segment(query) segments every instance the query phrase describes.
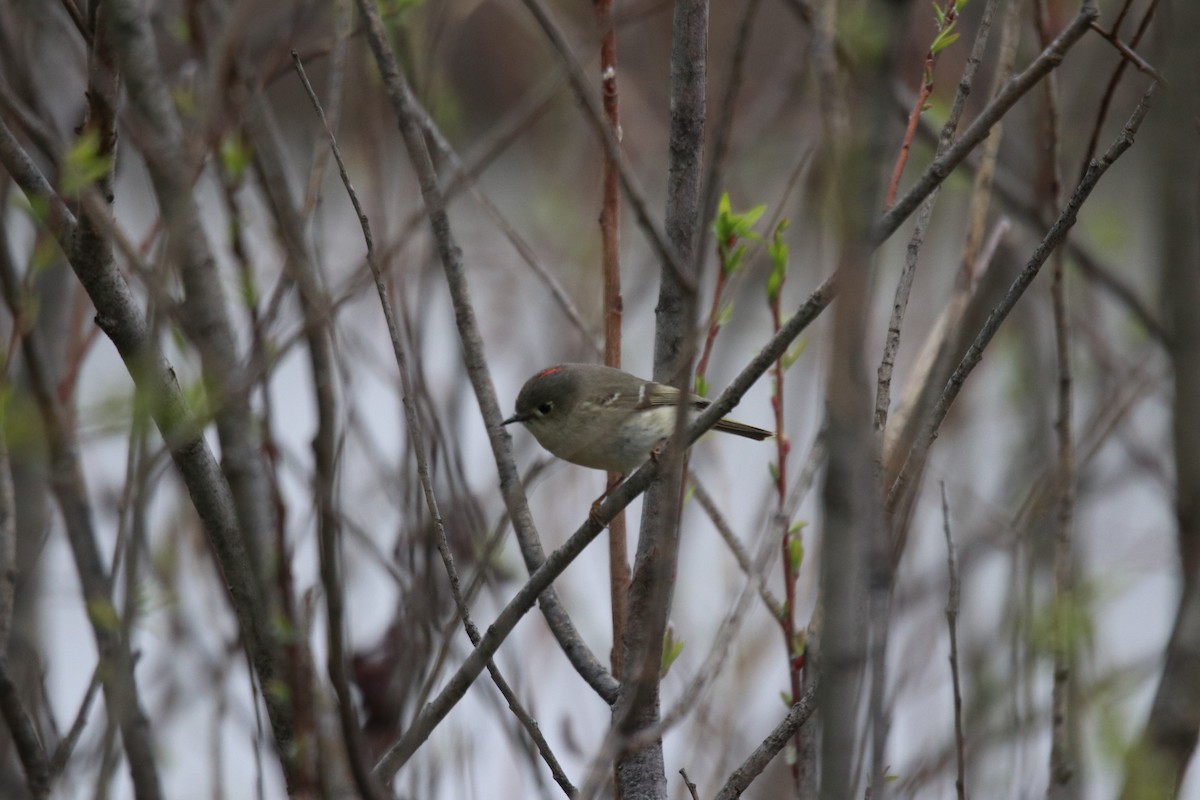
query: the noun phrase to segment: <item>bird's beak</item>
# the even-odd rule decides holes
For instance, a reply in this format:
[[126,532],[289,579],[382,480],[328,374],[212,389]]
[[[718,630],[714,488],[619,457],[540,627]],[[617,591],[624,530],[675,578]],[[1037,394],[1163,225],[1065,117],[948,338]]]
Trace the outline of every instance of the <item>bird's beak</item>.
[[512,423],[517,422],[523,422],[528,418],[519,414],[515,414],[502,422],[502,426],[506,426]]

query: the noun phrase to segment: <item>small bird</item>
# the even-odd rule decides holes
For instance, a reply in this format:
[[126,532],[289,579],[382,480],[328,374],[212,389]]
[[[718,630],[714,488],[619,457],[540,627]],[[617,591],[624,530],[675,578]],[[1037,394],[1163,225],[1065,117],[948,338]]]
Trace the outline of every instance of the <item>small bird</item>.
[[[516,413],[502,424],[521,422],[545,449],[561,459],[583,466],[626,475],[646,461],[673,432],[680,393],[675,387],[641,379],[615,368],[592,364],[568,363],[550,367],[537,373],[525,383],[516,400]],[[770,431],[723,418],[715,424],[714,429],[761,441],[773,435]],[[698,395],[688,394],[686,402],[689,423],[711,403]]]

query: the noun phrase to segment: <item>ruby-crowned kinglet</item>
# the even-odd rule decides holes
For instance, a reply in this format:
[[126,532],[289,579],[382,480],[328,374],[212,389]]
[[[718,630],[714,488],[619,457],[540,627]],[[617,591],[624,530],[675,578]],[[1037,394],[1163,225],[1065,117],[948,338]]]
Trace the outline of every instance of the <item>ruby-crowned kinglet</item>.
[[[680,392],[674,387],[638,378],[618,369],[592,364],[569,363],[550,367],[537,373],[525,383],[516,400],[516,413],[502,423],[522,422],[545,449],[558,457],[581,466],[627,474],[648,459],[656,448],[673,433]],[[723,418],[715,424],[714,429],[758,440],[772,436],[772,432]],[[690,422],[710,403],[703,398],[689,393],[686,403]]]

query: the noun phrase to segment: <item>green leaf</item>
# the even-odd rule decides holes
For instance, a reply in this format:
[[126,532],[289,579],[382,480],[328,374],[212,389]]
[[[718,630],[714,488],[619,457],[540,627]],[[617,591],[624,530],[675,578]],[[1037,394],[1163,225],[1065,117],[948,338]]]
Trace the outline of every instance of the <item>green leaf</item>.
[[803,562],[804,550],[802,539],[798,536],[790,536],[788,542],[788,550],[790,566],[793,574],[797,571]]
[[744,244],[739,244],[730,252],[726,256],[723,266],[726,275],[732,275],[740,266],[746,252],[747,246]]
[[960,38],[960,34],[956,32],[952,33],[947,32],[946,34],[940,35],[936,38],[931,46],[931,50],[935,55],[950,46]]
[[783,273],[774,269],[768,276],[767,285],[767,293],[769,301],[773,303],[778,299],[784,277]]
[[230,180],[235,183],[241,180],[251,160],[251,150],[247,143],[240,134],[235,132],[222,140],[219,150],[220,159],[222,168]]
[[98,627],[110,632],[117,632],[120,628],[120,618],[113,604],[105,599],[98,598],[88,601],[87,608],[89,619]]
[[82,190],[111,173],[114,161],[111,154],[101,154],[100,149],[100,135],[96,129],[89,127],[84,130],[68,150],[63,161],[60,179],[61,192],[70,197],[76,197]]
[[684,642],[681,640],[676,640],[672,628],[668,626],[663,642],[662,662],[660,676],[665,677],[674,661],[679,657],[684,647]]
[[697,374],[695,378],[695,393],[701,397],[706,397],[708,394],[708,383],[704,375]]
[[777,483],[779,479],[779,471],[777,465],[773,462],[768,462],[768,466],[772,479],[772,481]]
[[766,204],[761,204],[739,215],[739,223],[748,231],[752,228],[763,215],[766,209]]
[[792,705],[792,697],[790,693],[786,691],[780,691],[780,697],[785,707],[790,709]]
[[781,366],[785,371],[794,364],[806,349],[807,340],[802,339],[788,351],[784,355],[781,359]]
[[733,303],[731,302],[723,306],[719,311],[716,323],[719,327],[723,327],[731,320],[733,311]]

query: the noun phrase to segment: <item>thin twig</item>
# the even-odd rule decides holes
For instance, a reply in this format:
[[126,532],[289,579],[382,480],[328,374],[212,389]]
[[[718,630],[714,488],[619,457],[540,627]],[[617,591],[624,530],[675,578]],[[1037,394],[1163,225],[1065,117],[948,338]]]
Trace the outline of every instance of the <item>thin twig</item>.
[[[1101,131],[1121,80],[1131,62],[1123,57],[1114,68],[1097,109],[1096,118],[1082,160],[1079,172],[1080,180],[1086,171],[1088,163],[1094,158],[1099,142]],[[1158,6],[1158,0],[1151,0],[1130,41],[1131,47],[1136,47],[1146,32]],[[1133,5],[1134,0],[1126,0],[1113,23],[1111,35],[1116,36],[1126,15]]]
[[947,547],[947,558],[949,581],[948,596],[945,611],[949,634],[949,659],[951,670],[954,710],[955,749],[957,770],[956,779],[956,791],[958,800],[966,800],[966,788],[965,738],[963,724],[963,701],[960,681],[957,622],[960,604],[960,585],[955,547],[951,530],[947,495],[944,480],[941,484],[941,492],[944,533]]
[[[884,208],[890,208],[893,204],[917,128],[920,115],[924,112],[927,100],[933,92],[935,69],[942,49],[934,49],[944,34],[948,34],[958,19],[958,8],[955,0],[946,0],[946,7],[941,11],[935,3],[937,27],[934,39],[927,49],[924,59],[922,81],[909,114],[905,131],[884,200]],[[978,41],[986,41],[991,15],[985,11],[986,22],[981,23],[976,39],[976,47],[973,52],[983,52]],[[956,102],[968,92],[970,79],[964,75],[967,86],[960,82]],[[973,63],[969,60],[965,72],[973,72],[978,60]],[[957,125],[957,117],[953,113],[951,116]]]
[[1090,25],[1091,29],[1115,47],[1125,60],[1131,63],[1140,71],[1150,76],[1159,82],[1165,82],[1160,72],[1147,62],[1132,49],[1111,32],[1105,30],[1094,21]]
[[699,800],[699,797],[696,784],[691,781],[688,776],[685,768],[681,768],[679,772],[690,795],[693,800]]
[[816,707],[816,693],[818,685],[815,681],[792,706],[784,719],[729,777],[724,785],[716,795],[715,800],[736,800],[786,745],[809,718]]
[[[689,476],[695,499],[705,512],[734,557],[744,575],[751,576],[754,572],[750,557],[746,550],[717,506],[714,499],[700,482],[694,472],[689,469]],[[757,588],[760,597],[774,619],[783,619],[783,604],[772,593],[760,575]]]

